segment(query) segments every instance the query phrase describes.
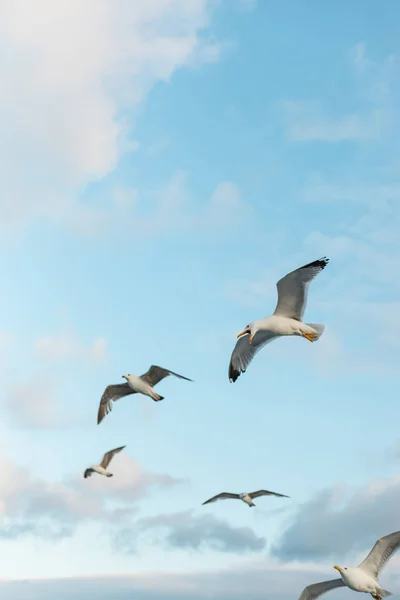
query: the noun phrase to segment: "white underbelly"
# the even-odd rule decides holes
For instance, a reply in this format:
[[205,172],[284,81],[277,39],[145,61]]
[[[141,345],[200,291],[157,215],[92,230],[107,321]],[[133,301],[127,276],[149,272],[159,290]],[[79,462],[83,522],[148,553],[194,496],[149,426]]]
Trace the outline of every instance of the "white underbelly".
[[133,380],[132,376],[129,382],[128,380],[128,385],[130,386],[133,391],[138,392],[136,393],[148,394],[151,389],[151,386],[140,378],[136,376]]

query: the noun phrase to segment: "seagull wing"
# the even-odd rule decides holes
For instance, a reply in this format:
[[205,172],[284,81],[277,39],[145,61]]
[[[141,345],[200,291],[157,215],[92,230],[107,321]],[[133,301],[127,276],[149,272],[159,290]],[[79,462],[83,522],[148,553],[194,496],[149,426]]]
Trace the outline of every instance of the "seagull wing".
[[289,498],[289,496],[274,492],[265,490],[260,490],[250,493],[249,495],[252,499],[255,498],[266,495],[273,495],[273,496]]
[[381,538],[377,541],[368,555],[358,567],[377,579],[381,570],[383,569],[386,563],[390,558],[400,547],[400,531],[398,531]]
[[165,369],[155,365],[152,365],[149,369],[145,374],[141,375],[141,379],[142,379],[148,383],[153,387],[158,383],[168,376],[171,375],[175,376],[175,377],[189,381],[194,381],[190,379],[167,369]]
[[120,398],[130,394],[137,393],[132,390],[128,383],[119,384],[109,385],[105,390],[102,396],[99,407],[98,414],[98,424],[102,421],[105,416],[112,410],[112,402],[120,399]]
[[346,586],[343,581],[340,577],[339,579],[336,579],[312,584],[306,587],[300,595],[299,600],[313,600],[325,593],[333,589]]
[[310,283],[325,267],[330,260],[324,257],[297,269],[291,272],[277,282],[278,298],[278,302],[274,314],[296,319],[301,321],[305,310],[307,300],[308,288]]
[[239,494],[225,493],[221,493],[203,502],[203,505],[213,502],[214,502],[220,499],[239,499],[240,495]]
[[100,464],[105,470],[115,454],[118,453],[126,447],[125,444],[124,446],[116,448],[105,453],[102,460]]
[[229,380],[234,383],[240,375],[244,373],[257,352],[267,344],[279,336],[268,331],[262,331],[262,330],[255,333],[251,345],[249,341],[250,337],[249,334],[241,336],[238,340],[232,353],[229,368]]

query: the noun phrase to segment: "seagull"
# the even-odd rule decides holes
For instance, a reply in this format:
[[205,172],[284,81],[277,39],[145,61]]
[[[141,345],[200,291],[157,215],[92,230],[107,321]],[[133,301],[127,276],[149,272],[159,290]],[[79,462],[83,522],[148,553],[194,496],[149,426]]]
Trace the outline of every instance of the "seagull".
[[107,414],[112,410],[112,402],[118,400],[122,397],[130,394],[139,393],[149,396],[155,401],[162,401],[164,397],[156,393],[153,388],[154,386],[165,378],[170,375],[189,381],[194,381],[167,369],[162,368],[153,364],[146,373],[138,377],[130,374],[121,376],[126,379],[126,383],[109,385],[105,390],[101,399],[98,412],[98,424],[102,421]]
[[95,472],[102,475],[109,477],[113,477],[113,474],[107,471],[107,468],[112,459],[114,455],[118,453],[127,446],[122,446],[109,451],[105,453],[101,462],[99,465],[96,465],[86,469],[84,473],[84,478],[88,478]]
[[244,493],[238,494],[228,493],[224,492],[217,495],[204,502],[203,505],[222,499],[239,499],[246,503],[250,507],[257,506],[251,501],[255,498],[266,495],[273,495],[273,496],[289,498],[289,496],[265,490],[260,490],[250,493]]
[[317,341],[324,331],[324,325],[318,324],[305,324],[302,320],[306,305],[309,284],[325,267],[330,260],[324,257],[290,272],[277,282],[278,302],[273,315],[253,322],[246,326],[237,336],[238,340],[232,353],[229,368],[229,382],[235,382],[241,373],[245,372],[256,353],[268,343],[281,336],[293,335],[302,336],[311,342]]
[[339,571],[341,578],[310,585],[304,589],[298,600],[314,600],[321,595],[333,589],[346,586],[355,591],[360,592],[369,593],[376,600],[382,600],[382,598],[392,595],[392,593],[382,588],[378,581],[378,576],[388,560],[400,548],[400,530],[379,539],[363,562],[357,568],[345,567],[341,567],[335,564],[333,568]]

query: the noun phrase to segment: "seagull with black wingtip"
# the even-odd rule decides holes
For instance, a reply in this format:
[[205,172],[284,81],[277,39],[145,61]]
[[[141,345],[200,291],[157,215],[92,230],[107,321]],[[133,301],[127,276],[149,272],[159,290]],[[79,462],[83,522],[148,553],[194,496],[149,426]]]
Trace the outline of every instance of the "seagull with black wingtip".
[[325,257],[305,265],[289,273],[277,282],[278,301],[273,315],[250,323],[237,336],[238,340],[232,353],[229,368],[229,380],[234,383],[242,372],[244,373],[257,352],[270,342],[281,336],[301,336],[311,342],[318,341],[324,330],[324,324],[306,324],[302,320],[306,305],[309,283],[328,265],[329,259]]
[[102,421],[107,414],[111,411],[113,402],[127,395],[138,393],[151,397],[155,401],[160,401],[165,398],[154,391],[153,387],[169,375],[188,381],[194,381],[167,369],[154,365],[152,365],[147,372],[140,376],[129,374],[121,376],[126,379],[126,382],[121,384],[114,384],[107,386],[102,396],[99,407],[98,414],[98,424]]
[[290,498],[288,496],[270,491],[264,490],[258,490],[258,491],[247,493],[236,494],[224,492],[217,495],[204,502],[203,501],[203,505],[224,499],[238,499],[244,502],[250,507],[257,506],[253,503],[253,499],[258,497],[267,495],[272,496]]

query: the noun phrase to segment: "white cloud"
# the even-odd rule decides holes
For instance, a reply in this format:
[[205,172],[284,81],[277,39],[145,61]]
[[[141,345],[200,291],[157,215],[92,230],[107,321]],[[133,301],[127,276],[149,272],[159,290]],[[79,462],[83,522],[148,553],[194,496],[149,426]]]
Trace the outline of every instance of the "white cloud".
[[[0,174],[3,184],[1,207],[4,223],[21,227],[40,217],[50,218],[59,223],[77,208],[77,195],[89,181],[102,178],[115,168],[121,155],[135,149],[136,143],[129,134],[135,109],[156,82],[169,80],[175,71],[185,65],[218,59],[219,47],[214,41],[208,42],[203,33],[209,25],[210,2],[206,0],[153,0],[149,2],[133,2],[125,0],[38,0],[33,4],[20,0],[0,0],[0,42],[3,58],[0,67],[2,90],[0,101],[0,124],[4,150],[0,155]],[[127,107],[131,112],[128,120],[124,111]]]
[[[89,521],[101,526],[107,525],[106,532],[113,536],[117,525],[124,527],[127,515],[131,520],[137,509],[137,502],[157,486],[165,489],[181,481],[167,474],[147,472],[135,461],[128,456],[120,456],[125,470],[115,460],[112,471],[116,476],[111,481],[101,477],[84,480],[81,473],[69,481],[50,481],[32,474],[29,469],[16,464],[2,452],[0,456],[0,520],[2,524],[0,537],[13,539],[28,535],[50,540],[71,536],[79,526]],[[133,479],[129,471],[133,466],[135,474]]]
[[40,358],[47,362],[55,362],[64,359],[82,360],[100,363],[104,362],[108,359],[107,350],[107,343],[106,339],[101,337],[95,338],[91,344],[86,344],[75,334],[72,333],[68,334],[52,334],[44,336],[38,339],[35,344],[35,349]]

